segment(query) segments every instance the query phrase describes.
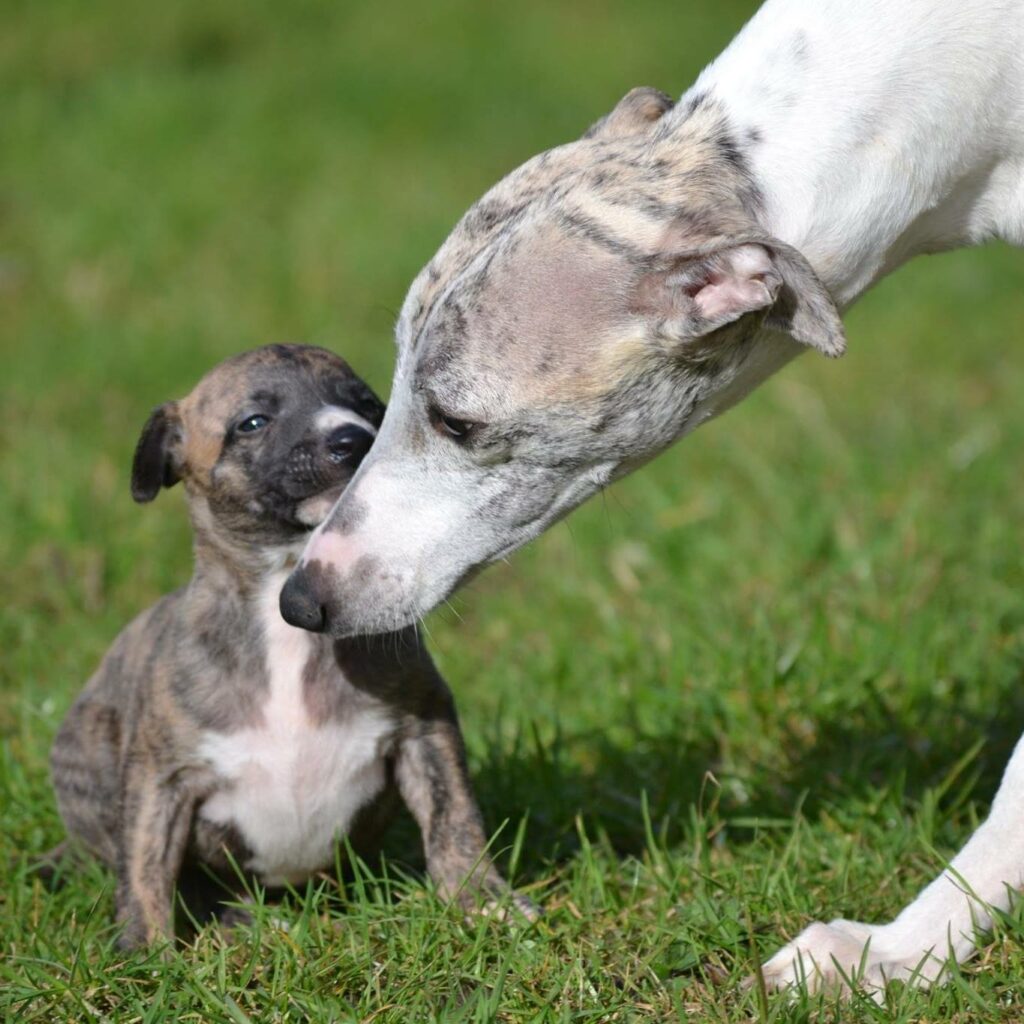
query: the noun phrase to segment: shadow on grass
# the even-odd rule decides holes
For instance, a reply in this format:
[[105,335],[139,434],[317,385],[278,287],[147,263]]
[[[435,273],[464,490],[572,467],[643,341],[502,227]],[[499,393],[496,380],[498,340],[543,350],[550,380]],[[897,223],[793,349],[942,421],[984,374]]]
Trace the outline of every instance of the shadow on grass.
[[775,823],[791,821],[798,807],[802,816],[814,822],[826,808],[876,799],[880,793],[894,793],[900,804],[914,805],[930,792],[939,794],[939,808],[950,813],[971,800],[987,808],[1024,726],[1024,672],[1019,670],[992,690],[992,702],[983,710],[968,698],[970,683],[960,680],[939,700],[911,705],[897,714],[868,683],[862,703],[833,719],[819,719],[797,731],[782,731],[772,748],[771,762],[760,765],[747,760],[742,772],[726,764],[724,737],[709,731],[686,743],[678,737],[694,733],[694,723],[669,723],[658,733],[638,731],[621,744],[598,732],[559,735],[552,743],[521,735],[512,745],[495,742],[474,771],[474,783],[490,829],[509,821],[499,845],[510,843],[517,822],[528,818],[527,838],[520,864],[526,875],[571,858],[581,847],[576,822],[580,817],[590,838],[600,837],[621,857],[640,855],[648,844],[648,821],[659,843],[670,848],[693,836],[694,824],[708,832],[730,824],[730,843],[752,840],[757,822]]

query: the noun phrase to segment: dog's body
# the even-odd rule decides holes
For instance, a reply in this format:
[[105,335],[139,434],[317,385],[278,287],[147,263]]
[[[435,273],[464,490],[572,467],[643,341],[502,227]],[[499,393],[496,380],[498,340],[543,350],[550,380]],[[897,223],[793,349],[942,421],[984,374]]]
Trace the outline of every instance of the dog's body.
[[[316,534],[302,561],[324,578],[309,590],[335,636],[393,628],[436,606],[469,573],[525,543],[597,490],[728,408],[807,346],[837,356],[845,346],[838,314],[877,280],[915,255],[1000,239],[1024,245],[1024,8],[1014,0],[859,0],[771,0],[676,105],[654,90],[635,90],[580,140],[542,154],[511,173],[471,209],[413,284],[397,324],[398,357],[393,394],[380,440],[331,518]],[[347,578],[360,581],[360,601],[346,601]]]
[[365,640],[333,641],[289,626],[277,611],[279,590],[312,525],[326,513],[369,446],[384,408],[340,359],[322,350],[298,346],[273,346],[234,358],[208,374],[187,399],[158,409],[142,434],[133,471],[133,494],[148,501],[164,486],[184,478],[195,532],[196,567],[192,581],[136,618],[117,639],[63,723],[51,754],[54,782],[69,837],[118,869],[117,913],[126,948],[170,934],[173,890],[183,866],[203,865],[239,890],[235,864],[270,886],[297,882],[334,863],[337,840],[346,835],[358,850],[373,844],[401,794],[422,828],[429,870],[446,896],[496,895],[503,885],[485,853],[485,838],[466,774],[462,743],[451,695],[413,631]]
[[[397,324],[398,358],[390,406],[375,448],[330,518],[315,534],[281,596],[287,620],[339,636],[396,627],[427,611],[475,570],[531,539],[594,492],[732,405],[807,346],[837,356],[845,345],[838,313],[877,280],[915,255],[998,239],[1024,245],[1024,5],[1015,0],[770,0],[677,105],[653,90],[635,90],[580,140],[540,155],[512,173],[470,210],[414,283]],[[948,953],[962,960],[989,919],[988,906],[1005,907],[1024,870],[1024,752],[1017,750],[987,822],[944,874],[890,926],[814,925],[765,965],[769,984],[831,983],[864,967],[865,981],[877,988],[891,977],[936,978]]]

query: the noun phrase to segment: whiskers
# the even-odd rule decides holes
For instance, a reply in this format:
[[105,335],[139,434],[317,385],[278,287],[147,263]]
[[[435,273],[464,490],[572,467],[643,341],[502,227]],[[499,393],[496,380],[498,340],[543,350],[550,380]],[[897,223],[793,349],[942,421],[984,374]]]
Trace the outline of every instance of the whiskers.
[[445,606],[451,611],[459,623],[464,623],[464,618],[449,598],[445,598],[444,601]]
[[433,635],[432,635],[424,617],[422,616],[418,616],[413,623],[414,632],[418,640],[420,639],[420,629],[421,627],[428,641],[433,642]]

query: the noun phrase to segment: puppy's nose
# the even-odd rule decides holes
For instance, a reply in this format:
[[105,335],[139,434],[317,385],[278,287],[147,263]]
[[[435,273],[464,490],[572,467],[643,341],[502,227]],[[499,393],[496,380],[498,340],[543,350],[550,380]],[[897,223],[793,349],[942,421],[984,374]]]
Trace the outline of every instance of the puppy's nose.
[[325,631],[327,622],[326,609],[314,593],[307,573],[300,568],[294,571],[286,581],[279,598],[280,612],[285,621],[293,626],[317,633]]
[[359,463],[369,450],[373,442],[373,436],[366,430],[353,424],[345,424],[333,430],[326,440],[326,445],[329,457],[335,462],[349,461],[354,465]]

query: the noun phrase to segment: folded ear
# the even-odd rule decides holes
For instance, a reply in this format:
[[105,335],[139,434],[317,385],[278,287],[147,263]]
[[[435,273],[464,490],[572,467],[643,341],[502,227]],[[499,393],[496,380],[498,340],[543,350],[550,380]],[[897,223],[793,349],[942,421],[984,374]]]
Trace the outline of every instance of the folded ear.
[[650,87],[636,87],[626,94],[608,115],[598,121],[584,134],[583,138],[610,139],[639,133],[649,128],[674,106],[674,102],[668,95]]
[[785,332],[799,342],[834,357],[845,352],[845,334],[835,303],[804,257],[796,249],[777,240],[759,237],[732,242],[671,258],[668,269],[651,271],[642,276],[634,295],[633,310],[658,318],[657,330],[665,339],[683,342],[701,338],[750,313],[763,312],[765,326]]
[[181,425],[176,403],[170,402],[159,407],[150,416],[143,429],[135,450],[131,479],[131,491],[133,499],[140,503],[152,501],[163,487],[171,487],[180,480],[179,463],[181,439]]
[[766,239],[764,245],[771,253],[775,265],[782,277],[782,287],[765,319],[765,326],[788,334],[797,341],[834,358],[844,355],[846,348],[845,330],[834,300],[804,256],[795,248],[776,239]]

